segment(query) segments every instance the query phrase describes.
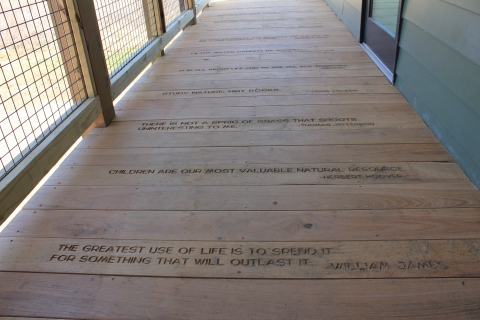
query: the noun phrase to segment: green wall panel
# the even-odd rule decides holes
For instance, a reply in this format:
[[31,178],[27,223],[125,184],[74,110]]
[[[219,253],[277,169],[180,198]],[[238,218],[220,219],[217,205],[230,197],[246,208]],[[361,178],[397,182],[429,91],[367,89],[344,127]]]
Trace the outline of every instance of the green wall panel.
[[480,1],[478,0],[442,0],[445,2],[455,5],[459,7],[467,10],[480,15]]
[[325,1],[349,30],[355,38],[359,41],[360,37],[361,11],[361,6],[362,0],[325,0]]
[[476,185],[480,189],[480,145],[479,141],[480,133],[480,116],[465,104],[433,75],[405,51],[401,49],[399,53],[396,86],[412,105],[465,171]]
[[406,0],[403,14],[403,18],[411,22],[426,32],[439,39],[451,48],[463,55],[468,59],[480,66],[480,15],[471,12],[441,0]]
[[480,67],[440,41],[408,21],[404,20],[402,27],[402,35],[400,43],[400,47],[407,52],[419,63],[452,92],[475,112],[480,116]]
[[446,0],[405,0],[400,41],[400,50],[396,73],[397,77],[395,85],[413,106],[475,184],[480,188],[480,46],[480,0],[471,1],[467,0],[450,1]]
[[347,1],[344,2],[343,14],[345,18],[346,21],[348,21],[348,25],[347,26],[350,31],[355,38],[359,41],[360,37],[361,14],[361,11],[359,11]]
[[352,6],[359,12],[363,11],[362,10],[362,0],[344,0],[347,2]]

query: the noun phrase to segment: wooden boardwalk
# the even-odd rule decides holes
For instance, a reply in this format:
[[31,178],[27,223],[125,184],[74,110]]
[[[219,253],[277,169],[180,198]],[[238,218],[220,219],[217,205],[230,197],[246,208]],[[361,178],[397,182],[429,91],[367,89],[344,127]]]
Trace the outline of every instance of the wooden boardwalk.
[[93,129],[0,236],[0,317],[107,319],[353,319],[394,318],[479,319],[480,311],[480,194],[398,91],[385,78],[323,0],[228,0],[214,2],[199,18],[196,26],[189,27],[117,105],[117,119],[109,128]]

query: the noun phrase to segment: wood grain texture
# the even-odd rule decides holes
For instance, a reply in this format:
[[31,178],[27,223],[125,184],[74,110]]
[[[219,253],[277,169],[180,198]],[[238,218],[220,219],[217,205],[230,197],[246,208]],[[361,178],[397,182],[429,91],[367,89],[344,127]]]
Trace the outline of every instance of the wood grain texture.
[[[242,317],[285,319],[297,318],[314,319],[320,314],[328,318],[346,318],[353,314],[359,318],[382,319],[386,317],[397,319],[407,316],[421,318],[449,319],[454,318],[474,319],[479,316],[480,280],[472,278],[446,279],[346,280],[228,280],[148,278],[88,275],[56,275],[21,273],[0,273],[1,281],[7,289],[0,294],[0,314],[18,316],[40,314],[47,317],[114,319],[129,319],[133,318],[154,319],[165,318],[188,319],[223,319],[238,315]],[[52,309],[50,301],[55,301],[58,307]],[[118,301],[127,301],[130,303],[118,303]]]
[[452,208],[450,209],[418,209],[372,210],[304,211],[183,211],[125,211],[73,210],[22,210],[0,235],[6,237],[35,237],[83,239],[134,239],[157,240],[160,233],[163,240],[244,241],[282,241],[286,239],[293,241],[397,240],[434,239],[454,239],[460,236],[464,239],[477,239],[480,222],[480,208]]
[[204,278],[269,279],[317,279],[404,278],[471,277],[480,277],[480,270],[476,267],[480,262],[480,240],[452,240],[371,241],[309,242],[226,242],[127,240],[119,240],[44,238],[17,238],[1,237],[0,242],[0,272],[33,272],[75,274],[91,274],[168,277]]
[[385,145],[334,145],[312,146],[279,146],[259,147],[211,147],[177,148],[94,149],[86,149],[78,148],[71,153],[62,164],[67,165],[104,165],[121,166],[135,164],[140,166],[157,165],[212,164],[260,164],[264,163],[277,164],[300,164],[316,162],[358,163],[371,161],[372,158],[378,161],[387,162],[401,161],[406,162],[418,161],[435,162],[453,162],[452,157],[438,144],[389,144]]
[[[254,210],[337,210],[360,209],[442,208],[467,208],[480,207],[480,194],[472,184],[468,183],[423,184],[381,185],[331,185],[327,186],[315,185],[285,186],[128,186],[79,187],[46,186],[39,190],[23,208],[28,209],[47,209],[122,210],[171,210],[175,211],[196,210],[209,210],[216,211],[231,210],[235,211]],[[111,199],[108,203],[105,198]]]
[[219,146],[223,147],[240,146],[284,146],[342,144],[375,144],[418,143],[422,144],[437,143],[437,140],[427,128],[409,128],[408,130],[400,129],[367,129],[333,130],[271,131],[250,131],[236,132],[224,131],[214,132],[210,131],[198,132],[178,132],[138,131],[131,133],[112,134],[108,133],[97,133],[95,129],[78,145],[82,148],[128,148],[151,147],[200,147]]
[[100,186],[104,185],[131,186],[186,185],[267,185],[350,185],[428,183],[455,183],[469,181],[456,164],[408,163],[373,163],[350,164],[318,163],[316,164],[303,164],[299,166],[273,164],[213,165],[192,165],[140,166],[136,165],[122,166],[61,166],[44,185],[55,186]]
[[199,16],[197,25],[187,28],[115,107],[117,117],[109,128],[94,129],[0,235],[0,317],[107,319],[348,319],[423,318],[428,319],[479,318],[480,194],[398,91],[386,79],[323,0],[227,0],[215,2]]

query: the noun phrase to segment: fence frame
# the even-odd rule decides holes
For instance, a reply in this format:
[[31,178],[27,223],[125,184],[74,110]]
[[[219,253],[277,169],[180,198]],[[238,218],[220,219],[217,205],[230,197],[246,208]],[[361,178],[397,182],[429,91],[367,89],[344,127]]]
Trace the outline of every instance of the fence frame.
[[[165,24],[165,19],[162,0],[153,0],[158,36],[110,80],[108,71],[93,0],[65,0],[67,5],[66,10],[70,19],[80,63],[84,78],[88,99],[78,107],[42,142],[9,173],[0,182],[0,223],[4,222],[25,198],[79,138],[92,128],[98,126],[108,126],[115,117],[113,102],[138,76],[147,66],[163,54],[165,48],[175,37],[179,33],[189,25],[196,24],[197,13],[208,7],[210,0],[188,0],[189,8],[177,17],[167,28]],[[144,10],[145,20],[149,19]]]

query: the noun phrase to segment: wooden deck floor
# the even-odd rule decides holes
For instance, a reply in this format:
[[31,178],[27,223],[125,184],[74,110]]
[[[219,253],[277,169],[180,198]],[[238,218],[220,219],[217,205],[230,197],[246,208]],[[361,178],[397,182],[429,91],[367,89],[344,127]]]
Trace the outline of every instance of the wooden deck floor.
[[385,78],[323,0],[217,0],[200,17],[197,25],[189,28],[124,97],[117,107],[117,120],[109,127],[92,131],[0,236],[0,317],[106,319],[272,319],[395,318],[478,319],[480,315],[480,194],[397,90]]

